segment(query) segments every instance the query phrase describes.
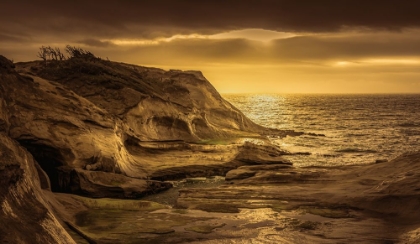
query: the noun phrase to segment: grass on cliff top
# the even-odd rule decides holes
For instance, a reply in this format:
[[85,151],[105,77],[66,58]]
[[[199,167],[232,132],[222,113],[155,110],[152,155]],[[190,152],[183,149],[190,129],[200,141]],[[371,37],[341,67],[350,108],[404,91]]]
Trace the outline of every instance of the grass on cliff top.
[[143,72],[142,67],[124,65],[119,63],[95,58],[91,59],[81,58],[72,58],[62,61],[49,61],[46,66],[42,61],[31,65],[31,72],[35,73],[42,78],[68,84],[82,81],[87,84],[97,86],[99,85],[108,89],[119,90],[125,87],[129,87],[143,94],[155,94],[155,91],[161,91],[162,88],[156,78],[147,76],[147,72]]

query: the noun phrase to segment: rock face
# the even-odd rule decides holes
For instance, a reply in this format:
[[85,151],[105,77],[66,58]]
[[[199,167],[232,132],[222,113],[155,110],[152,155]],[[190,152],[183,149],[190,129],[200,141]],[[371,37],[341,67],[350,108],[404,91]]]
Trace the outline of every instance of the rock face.
[[[40,167],[47,173],[53,191],[68,192],[89,195],[109,188],[103,187],[104,178],[119,174],[145,181],[143,186],[156,186],[160,184],[145,180],[150,178],[159,180],[216,174],[222,174],[231,169],[247,162],[235,157],[245,153],[241,148],[245,141],[226,147],[223,140],[244,137],[255,137],[267,132],[283,136],[294,132],[271,131],[255,124],[229,103],[223,99],[199,71],[167,71],[101,60],[94,58],[73,58],[68,60],[46,64],[39,62],[20,63],[15,66],[10,63],[5,64],[0,89],[4,95],[1,103],[0,126],[7,127],[10,136],[32,153]],[[79,185],[87,176],[92,184],[88,191]],[[84,171],[99,171],[107,173],[93,175]],[[156,189],[145,188],[143,192],[154,192]],[[166,189],[162,184],[157,189]],[[113,189],[109,196],[115,196]],[[99,189],[93,190],[94,185]],[[104,191],[102,196],[108,195]]]
[[182,71],[174,70],[168,71],[100,60],[70,59],[55,66],[51,65],[46,68],[42,67],[41,63],[18,64],[18,70],[29,72],[41,77],[64,85],[77,94],[87,99],[99,107],[121,119],[128,125],[141,140],[182,140],[193,141],[227,137],[248,132],[258,132],[263,129],[244,116],[240,111],[224,100],[214,88],[199,71]]
[[54,215],[49,206],[41,190],[37,171],[35,167],[35,163],[31,155],[16,142],[4,135],[4,132],[0,132],[0,201],[1,205],[0,216],[1,221],[0,230],[0,243],[75,243],[63,228]]
[[[29,75],[25,76],[19,75],[11,66],[4,65],[1,77],[0,89],[2,93],[1,105],[2,109],[0,116],[2,125],[11,137],[17,141],[33,155],[39,165],[47,173],[53,191],[66,192],[76,192],[80,194],[97,196],[98,192],[102,191],[101,196],[106,196],[108,188],[110,196],[115,196],[115,187],[124,188],[113,183],[112,187],[104,187],[103,182],[108,178],[116,178],[112,175],[119,174],[119,178],[126,177],[122,182],[128,182],[133,180],[125,176],[138,178],[138,182],[147,177],[141,167],[133,167],[136,163],[124,147],[126,125],[122,121],[61,85],[38,77]],[[137,188],[138,194],[128,194],[122,193],[121,196],[133,196],[140,195],[145,192],[152,192],[156,190],[150,187],[157,185],[144,180],[141,185],[145,188]],[[84,169],[89,170],[102,171],[103,174],[85,173]],[[88,189],[81,186],[81,182],[90,182],[91,184]],[[170,187],[162,185],[159,189],[164,189]],[[120,192],[127,192],[123,188]]]
[[14,65],[8,60],[0,55],[0,202],[1,206],[0,215],[1,222],[0,229],[0,243],[74,243],[73,239],[66,232],[53,214],[41,189],[41,181],[48,188],[49,186],[48,181],[42,181],[39,176],[44,176],[44,174],[38,172],[39,168],[31,155],[14,140],[8,137],[10,126],[9,118],[10,116],[10,111],[8,106],[12,101],[6,98],[8,90],[5,85],[11,76],[15,76]]
[[[193,143],[247,136],[257,136],[265,129],[255,124],[222,98],[199,71],[167,71],[94,59],[77,58],[46,64],[39,62],[20,63],[16,65],[2,57],[2,73],[0,87],[2,98],[0,102],[0,127],[7,131],[8,135],[17,141],[31,153],[48,177],[43,176],[43,187],[60,192],[70,192],[91,196],[116,196],[115,187],[120,188],[120,196],[138,196],[168,188],[169,185],[147,180],[146,178],[165,179],[165,172],[180,177],[191,175],[197,176],[211,174],[204,171],[231,162],[239,152],[240,144],[232,151],[225,151],[221,157],[216,145],[209,154],[204,144],[190,145]],[[137,193],[128,194],[133,188],[126,189],[116,183],[104,185],[108,178],[116,178],[115,174],[121,174],[117,177],[134,177],[145,188],[136,188]],[[171,165],[167,165],[167,157],[175,158],[171,155],[173,148],[162,148],[176,140],[182,142],[188,149],[177,148],[184,152],[185,160],[175,160]],[[198,170],[187,169],[188,174],[178,174],[191,166],[202,169]],[[149,142],[155,142],[156,146],[144,145]],[[200,164],[194,152],[200,154]],[[120,182],[129,182],[133,179],[127,178]],[[168,167],[176,170],[165,171]],[[227,166],[227,170],[237,166]],[[97,170],[102,173],[90,173]]]

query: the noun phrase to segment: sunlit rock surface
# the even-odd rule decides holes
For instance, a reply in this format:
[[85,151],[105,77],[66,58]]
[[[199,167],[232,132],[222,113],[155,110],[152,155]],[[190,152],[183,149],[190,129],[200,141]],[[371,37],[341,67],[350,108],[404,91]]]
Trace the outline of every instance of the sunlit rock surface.
[[[419,212],[420,204],[420,152],[403,155],[389,162],[374,165],[331,168],[295,168],[272,165],[245,166],[227,173],[230,179],[228,184],[213,188],[180,190],[177,207],[189,210],[203,210],[209,212],[228,212],[229,218],[223,217],[218,218],[218,224],[226,224],[216,230],[219,241],[228,241],[240,242],[247,234],[253,241],[290,243],[418,243],[420,230]],[[235,229],[231,224],[232,220],[247,219],[246,223],[239,224]]]
[[[27,149],[35,158],[39,164],[47,173],[52,183],[51,187],[54,191],[67,192],[79,191],[83,194],[90,194],[89,190],[79,189],[78,184],[81,178],[87,178],[90,174],[80,175],[80,171],[74,169],[82,169],[105,172],[111,174],[121,174],[142,179],[148,178],[141,167],[134,168],[135,162],[124,146],[125,134],[125,126],[123,122],[109,114],[106,110],[102,109],[59,84],[31,75],[22,76],[10,69],[7,73],[2,74],[2,81],[0,85],[3,95],[2,103],[8,113],[1,113],[3,125],[7,125],[9,135]],[[89,178],[90,182],[100,181],[108,176],[104,174]]]
[[244,116],[240,111],[224,100],[214,88],[199,71],[184,71],[173,70],[169,71],[101,60],[70,59],[56,66],[51,65],[44,69],[41,62],[18,64],[18,69],[22,72],[30,73],[62,84],[77,94],[87,99],[100,108],[117,117],[123,119],[138,137],[143,140],[183,140],[192,141],[228,137],[238,134],[242,135],[251,132],[260,132],[263,128],[257,125]]

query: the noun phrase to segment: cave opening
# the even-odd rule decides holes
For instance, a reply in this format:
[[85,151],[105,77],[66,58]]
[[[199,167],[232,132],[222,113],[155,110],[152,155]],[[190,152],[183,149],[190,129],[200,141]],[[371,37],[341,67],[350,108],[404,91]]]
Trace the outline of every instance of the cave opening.
[[[66,152],[66,150],[60,149],[31,140],[19,140],[19,143],[29,151],[32,155],[38,164],[46,174],[47,176],[44,174],[37,168],[39,177],[41,182],[41,187],[46,189],[46,184],[49,184],[53,192],[62,192],[67,193],[71,192],[71,168],[67,166],[64,153],[72,156],[71,152]],[[48,176],[48,180],[44,178]]]

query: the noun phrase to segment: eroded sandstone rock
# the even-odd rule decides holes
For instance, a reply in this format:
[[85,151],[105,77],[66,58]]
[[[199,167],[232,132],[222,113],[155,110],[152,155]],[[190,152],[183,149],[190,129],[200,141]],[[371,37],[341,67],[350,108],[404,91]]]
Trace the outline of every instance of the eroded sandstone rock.
[[[285,161],[278,157],[283,153],[268,145],[254,146],[245,141],[216,144],[228,138],[258,137],[265,129],[255,124],[229,103],[225,101],[200,72],[194,71],[161,70],[100,60],[92,60],[74,58],[64,61],[45,64],[40,62],[18,63],[15,72],[12,66],[7,66],[8,73],[2,77],[6,81],[0,85],[0,89],[4,91],[9,116],[2,120],[8,129],[10,136],[30,151],[50,179],[52,191],[72,192],[80,188],[80,181],[71,175],[82,170],[119,174],[140,179],[165,180],[199,176],[224,175],[227,171],[242,165],[268,162],[277,163]],[[215,141],[216,145],[207,145],[209,141]],[[85,191],[96,195],[97,191]],[[278,132],[284,136],[288,133]]]
[[205,78],[200,71],[195,71],[163,70],[101,60],[92,61],[81,59],[72,59],[62,62],[57,66],[51,65],[45,68],[39,63],[34,62],[19,64],[17,69],[21,72],[29,72],[46,79],[58,82],[111,114],[123,119],[134,132],[144,140],[180,140],[195,141],[205,139],[228,137],[245,134],[250,132],[259,133],[263,128],[257,125],[244,116],[239,110],[223,99],[213,86]]
[[33,159],[31,155],[17,143],[0,132],[0,205],[1,203],[0,216],[1,221],[0,228],[0,243],[75,243],[63,228],[54,215],[41,190],[38,174],[35,168]]
[[[243,165],[263,164],[288,164],[281,157],[283,152],[272,147],[260,134],[268,133],[283,136],[291,132],[268,130],[255,124],[229,103],[223,99],[199,71],[167,71],[100,60],[70,59],[65,61],[44,63],[38,62],[21,63],[16,65],[0,56],[0,131],[14,145],[24,147],[36,161],[25,161],[35,177],[22,185],[41,202],[33,204],[36,220],[29,218],[34,227],[24,227],[31,231],[47,232],[66,241],[68,236],[62,233],[59,224],[55,223],[58,229],[49,226],[54,217],[42,200],[45,196],[38,192],[39,188],[60,192],[73,193],[93,197],[136,198],[168,189],[172,186],[162,180],[217,175],[223,175],[230,170]],[[23,171],[19,168],[0,172],[5,174],[2,191],[19,199],[28,197],[25,192],[13,188]],[[5,221],[15,223],[9,217],[22,212],[20,218],[30,214],[29,210],[13,197],[9,202],[6,197],[3,206]],[[50,215],[48,224],[35,222]],[[39,243],[55,243],[40,238]],[[21,151],[12,151],[11,156]],[[33,190],[32,184],[38,184]],[[5,227],[4,232],[10,231]]]

